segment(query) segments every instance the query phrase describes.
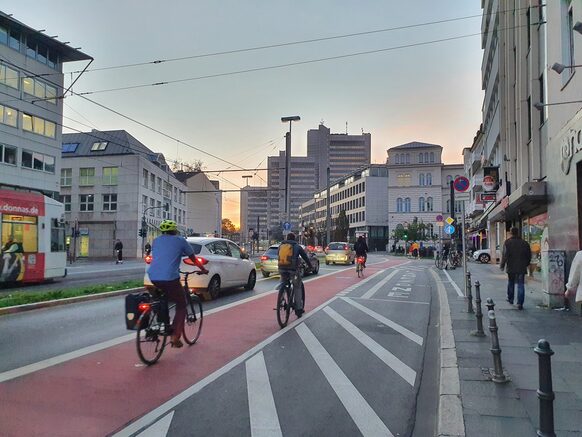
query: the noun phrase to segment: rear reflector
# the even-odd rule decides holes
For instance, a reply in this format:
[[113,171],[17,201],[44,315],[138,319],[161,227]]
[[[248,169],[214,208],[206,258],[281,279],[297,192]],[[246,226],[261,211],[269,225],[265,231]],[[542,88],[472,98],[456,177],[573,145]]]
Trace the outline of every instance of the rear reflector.
[[145,263],[147,264],[151,264],[151,263],[153,259],[154,258],[150,255],[146,255],[144,258]]
[[143,312],[150,309],[150,303],[142,302],[143,303],[138,304],[138,308],[140,312]]

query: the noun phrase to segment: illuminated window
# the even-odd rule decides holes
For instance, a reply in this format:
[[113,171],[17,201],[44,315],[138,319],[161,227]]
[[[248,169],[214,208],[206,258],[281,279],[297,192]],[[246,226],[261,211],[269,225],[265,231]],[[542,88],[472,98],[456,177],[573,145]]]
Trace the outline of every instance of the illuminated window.
[[18,89],[18,71],[11,68],[5,65],[0,64],[0,83],[13,88]]
[[23,130],[35,133],[36,134],[52,138],[56,138],[56,125],[52,122],[30,114],[22,113],[22,124]]
[[94,185],[95,173],[95,168],[80,168],[79,171],[79,185],[82,186],[90,186]]
[[0,123],[15,127],[17,126],[17,110],[14,109],[6,106],[0,105]]
[[31,216],[25,216],[2,214],[2,247],[8,243],[8,241],[13,241],[15,245],[14,248],[16,252],[23,253],[34,253],[38,251],[38,234],[37,217]]
[[105,150],[108,144],[108,142],[106,141],[101,141],[99,142],[94,142],[91,148],[91,151],[101,151]]
[[104,167],[103,170],[103,185],[117,185],[118,183],[118,167]]

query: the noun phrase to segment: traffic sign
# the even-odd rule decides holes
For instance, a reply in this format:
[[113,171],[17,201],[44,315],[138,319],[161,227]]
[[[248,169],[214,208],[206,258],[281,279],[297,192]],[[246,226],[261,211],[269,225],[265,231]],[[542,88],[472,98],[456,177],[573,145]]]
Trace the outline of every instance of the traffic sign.
[[441,222],[445,219],[444,218],[443,216],[439,214],[439,215],[436,216],[436,220],[437,222]]
[[470,184],[469,179],[463,176],[459,176],[454,180],[453,185],[456,191],[463,192],[467,191],[467,188],[468,190]]
[[443,221],[439,221],[437,222],[436,223],[438,227],[443,227],[444,223]]
[[452,225],[455,221],[456,220],[451,217],[449,217],[445,220],[447,224]]
[[283,231],[286,232],[290,232],[291,230],[291,223],[287,222],[284,222],[283,225]]
[[451,235],[455,232],[455,228],[454,226],[449,224],[450,225],[445,226],[444,231],[446,234]]

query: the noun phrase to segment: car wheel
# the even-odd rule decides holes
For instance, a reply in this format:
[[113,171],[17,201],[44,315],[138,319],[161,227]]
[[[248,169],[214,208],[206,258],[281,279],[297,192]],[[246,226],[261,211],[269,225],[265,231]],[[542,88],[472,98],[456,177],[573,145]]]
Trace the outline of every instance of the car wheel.
[[482,263],[489,263],[490,259],[490,256],[488,254],[484,253],[479,256],[479,261]]
[[331,264],[327,261],[325,261],[325,264],[327,265]]
[[252,290],[254,289],[256,282],[256,271],[254,270],[252,270],[249,275],[247,283],[244,287],[246,291]]
[[208,291],[210,295],[213,300],[217,298],[220,293],[220,278],[218,275],[214,275],[216,276],[213,276],[208,286]]
[[268,278],[270,276],[270,272],[268,272],[262,271],[262,276],[266,278]]

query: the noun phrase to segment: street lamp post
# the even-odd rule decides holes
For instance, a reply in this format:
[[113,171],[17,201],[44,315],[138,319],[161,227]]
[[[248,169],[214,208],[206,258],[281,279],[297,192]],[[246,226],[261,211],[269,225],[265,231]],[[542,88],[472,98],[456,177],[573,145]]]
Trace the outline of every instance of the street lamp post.
[[282,117],[281,120],[284,123],[289,122],[289,131],[285,134],[286,139],[285,170],[285,218],[287,222],[290,222],[290,184],[291,162],[291,134],[292,122],[301,120],[299,116],[290,116],[286,117]]

